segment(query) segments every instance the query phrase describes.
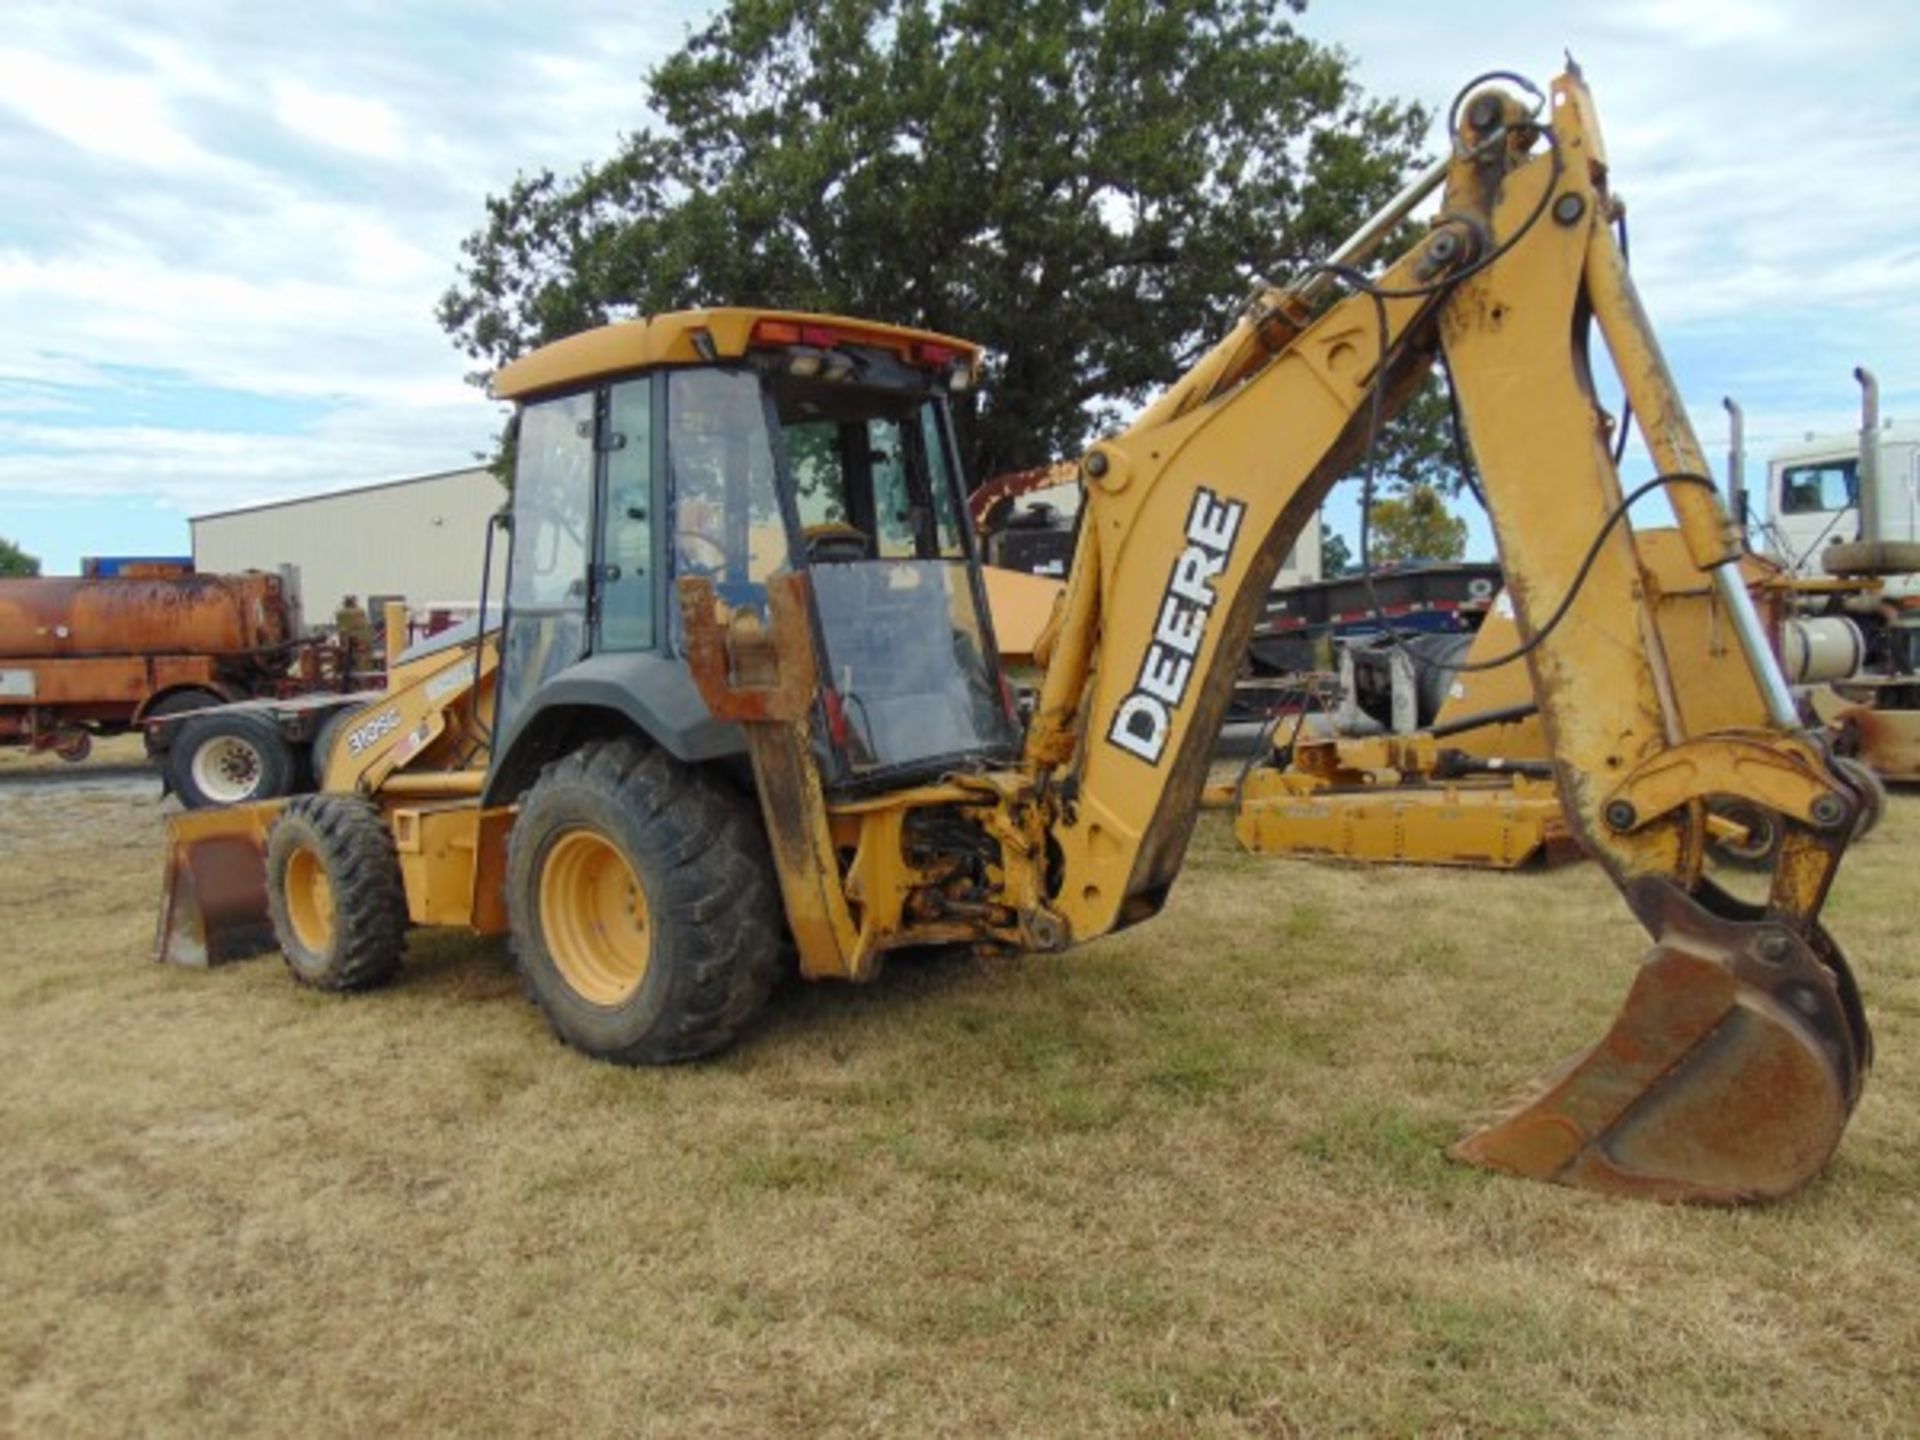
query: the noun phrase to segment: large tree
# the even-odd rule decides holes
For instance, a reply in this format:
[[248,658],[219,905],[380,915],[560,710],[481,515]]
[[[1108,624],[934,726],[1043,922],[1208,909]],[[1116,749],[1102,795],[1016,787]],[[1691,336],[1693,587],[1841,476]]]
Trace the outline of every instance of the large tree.
[[635,95],[661,118],[573,176],[534,173],[488,201],[486,225],[467,239],[458,279],[440,304],[440,320],[471,357],[491,368],[542,342],[611,319],[695,304],[774,304],[861,314],[956,333],[985,343],[994,353],[986,384],[959,416],[975,479],[1068,454],[1177,375],[1225,326],[1256,272],[1283,273],[1290,258],[1322,254],[1399,185],[1428,122],[1420,107],[1363,95],[1345,53],[1305,38],[1292,24],[1305,0],[1127,0],[1097,6],[1058,0],[730,0]]
[[18,544],[4,537],[0,537],[0,577],[36,577],[42,572],[40,559],[25,552]]

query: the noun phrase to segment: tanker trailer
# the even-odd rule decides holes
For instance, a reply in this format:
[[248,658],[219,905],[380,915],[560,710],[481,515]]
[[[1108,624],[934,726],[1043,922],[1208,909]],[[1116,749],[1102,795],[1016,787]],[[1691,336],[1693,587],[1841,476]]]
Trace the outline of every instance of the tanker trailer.
[[[85,759],[95,738],[131,731],[151,719],[222,706],[234,701],[324,687],[345,688],[319,648],[297,638],[294,618],[279,576],[251,571],[234,575],[193,575],[122,578],[42,577],[0,580],[0,744],[50,750],[71,761]],[[240,768],[253,770],[245,787],[254,796],[285,792],[296,782],[297,756],[272,727],[242,725],[238,741],[226,749],[226,765],[238,784]]]

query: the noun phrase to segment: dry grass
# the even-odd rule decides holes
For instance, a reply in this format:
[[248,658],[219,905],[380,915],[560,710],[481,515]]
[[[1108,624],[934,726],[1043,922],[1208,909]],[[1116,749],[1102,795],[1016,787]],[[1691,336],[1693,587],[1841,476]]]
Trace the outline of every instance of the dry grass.
[[157,884],[160,809],[139,785],[117,794],[0,791],[0,907],[11,939],[0,977],[0,1433],[402,1433],[1144,1435],[1892,1433],[1911,1429],[1920,1391],[1920,1105],[1915,1098],[1920,979],[1908,912],[1920,797],[1898,798],[1887,826],[1855,852],[1829,914],[1859,963],[1881,1036],[1881,1066],[1831,1172],[1790,1204],[1734,1214],[1610,1202],[1452,1167],[1438,1147],[1528,1072],[1599,1033],[1627,983],[1637,932],[1591,867],[1520,877],[1342,870],[1239,856],[1210,816],[1167,916],[1062,961],[914,960],[872,990],[791,989],[737,1053],[697,1068],[629,1073],[584,1062],[548,1039],[497,947],[423,936],[392,991],[342,1002],[296,990],[270,961],[199,975],[145,964]]
[[115,769],[147,765],[143,737],[137,733],[95,741],[88,761],[75,765],[62,760],[50,751],[32,751],[20,745],[0,745],[0,776],[17,773],[84,774],[104,768]]

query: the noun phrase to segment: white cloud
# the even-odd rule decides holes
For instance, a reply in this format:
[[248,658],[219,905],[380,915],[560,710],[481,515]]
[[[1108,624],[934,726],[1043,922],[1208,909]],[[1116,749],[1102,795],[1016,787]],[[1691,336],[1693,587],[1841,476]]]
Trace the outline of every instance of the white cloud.
[[617,0],[582,0],[538,16],[438,0],[399,8],[376,0],[334,0],[323,16],[207,0],[13,1],[0,45],[0,431],[0,510],[112,496],[195,511],[466,464],[499,425],[498,409],[462,381],[469,365],[432,318],[438,296],[453,279],[460,239],[483,220],[482,201],[525,169],[572,167],[611,150],[619,133],[644,124],[640,75],[674,46],[704,0],[644,7]]
[[1761,0],[1652,0],[1625,8],[1622,17],[1626,25],[1666,37],[1671,42],[1697,50],[1755,42],[1777,42],[1797,34],[1791,5],[1765,3]]
[[351,487],[380,480],[462,467],[483,447],[498,418],[492,405],[444,398],[391,403],[370,402],[348,407],[313,424],[296,443],[262,443],[262,437],[241,432],[130,425],[78,429],[0,414],[0,492],[11,506],[57,499],[76,504],[105,499],[162,504],[195,513]]
[[221,169],[220,161],[173,124],[161,93],[150,79],[88,68],[18,50],[0,51],[0,106],[11,110],[37,130],[88,155],[162,171]]
[[392,161],[402,157],[405,147],[401,126],[393,109],[382,100],[318,88],[294,77],[271,81],[272,112],[280,124],[312,140],[375,159]]
[[[712,8],[707,0],[585,0],[534,10],[439,1],[333,0],[323,12],[211,0],[11,0],[0,48],[0,447],[0,508],[61,491],[163,498],[195,510],[463,464],[498,424],[496,410],[460,381],[468,366],[431,317],[483,202],[522,170],[576,168],[646,123],[640,78]],[[1740,393],[1756,435],[1829,414],[1844,428],[1854,398],[1847,370],[1862,359],[1879,368],[1893,414],[1920,414],[1920,255],[1906,179],[1920,136],[1909,75],[1920,46],[1920,8],[1901,0],[1818,7],[1805,0],[1651,0],[1612,7],[1488,0],[1471,11],[1389,0],[1343,6],[1326,0],[1299,20],[1306,34],[1347,43],[1370,90],[1442,104],[1472,74],[1498,65],[1545,73],[1571,45],[1593,81],[1621,188],[1633,208],[1636,273],[1706,435],[1717,431],[1719,394]],[[148,371],[169,378],[168,402],[190,403],[180,386],[244,392],[316,417],[288,436],[261,422],[222,426],[213,406],[170,429],[70,411]]]

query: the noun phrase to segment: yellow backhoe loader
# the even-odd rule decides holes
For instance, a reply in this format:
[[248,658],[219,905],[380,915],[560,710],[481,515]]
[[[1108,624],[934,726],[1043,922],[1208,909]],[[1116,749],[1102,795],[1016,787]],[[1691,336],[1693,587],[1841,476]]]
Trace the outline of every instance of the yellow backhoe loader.
[[[684,1060],[723,1048],[758,1011],[791,948],[805,977],[869,980],[890,950],[957,941],[1052,953],[1154,917],[1179,873],[1236,669],[1278,563],[1332,485],[1444,355],[1483,479],[1562,807],[1653,940],[1613,1029],[1512,1114],[1462,1140],[1454,1154],[1504,1171],[1615,1193],[1722,1203],[1785,1195],[1819,1171],[1840,1138],[1870,1063],[1869,1031],[1848,965],[1817,920],[1861,797],[1800,723],[1735,563],[1740,551],[1609,228],[1617,210],[1589,92],[1571,71],[1543,95],[1491,76],[1455,102],[1451,149],[1335,254],[1286,285],[1262,285],[1228,335],[1164,396],[1082,459],[1086,508],[1033,720],[1022,734],[1000,673],[960,484],[948,402],[976,376],[975,347],[944,336],[832,316],[721,308],[613,325],[546,346],[497,372],[493,390],[518,406],[512,536],[498,663],[450,710],[399,694],[360,713],[321,795],[182,818],[173,837],[174,926],[211,951],[265,917],[298,978],[333,989],[374,983],[398,964],[408,922],[508,933],[529,989],[561,1037],[588,1054],[625,1063]],[[1718,592],[1731,646],[1671,654],[1652,619],[1628,506],[1658,489],[1672,501],[1693,571]],[[1710,797],[1735,795],[1777,817],[1783,837],[1764,906],[1736,903],[1702,875]],[[1585,359],[1597,322],[1661,474],[1623,495]],[[1409,250],[1362,270],[1435,191],[1439,214]],[[1679,666],[1711,674],[1713,717],[1694,712],[1673,678]]]

